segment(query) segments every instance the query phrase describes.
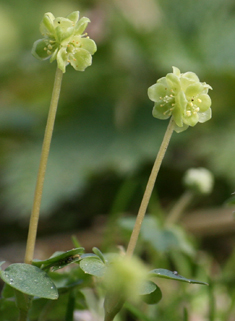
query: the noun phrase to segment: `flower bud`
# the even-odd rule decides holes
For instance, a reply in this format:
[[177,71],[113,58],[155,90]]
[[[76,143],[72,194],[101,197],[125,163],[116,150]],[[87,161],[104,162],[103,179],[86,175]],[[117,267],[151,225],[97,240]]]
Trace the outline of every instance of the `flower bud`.
[[208,170],[204,168],[192,168],[188,170],[187,170],[183,179],[183,181],[186,187],[193,190],[198,193],[203,194],[208,194],[212,191],[214,183],[214,179],[212,173]]
[[133,302],[138,300],[140,294],[140,290],[143,284],[147,278],[148,273],[147,270],[140,260],[134,257],[129,257],[125,256],[123,257],[119,257],[114,259],[110,264],[108,268],[107,273],[105,277],[105,282],[109,293],[112,293],[125,299],[129,299]]

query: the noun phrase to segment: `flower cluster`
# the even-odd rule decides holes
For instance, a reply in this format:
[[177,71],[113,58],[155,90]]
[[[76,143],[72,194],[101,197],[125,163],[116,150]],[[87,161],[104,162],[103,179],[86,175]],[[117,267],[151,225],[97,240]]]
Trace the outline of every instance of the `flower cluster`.
[[203,123],[211,118],[211,100],[208,94],[208,90],[212,89],[210,85],[200,82],[196,74],[192,72],[180,73],[179,69],[173,66],[173,73],[169,73],[164,77],[160,78],[157,83],[148,88],[148,95],[150,99],[155,102],[153,110],[153,116],[159,119],[166,119],[172,116],[175,123],[175,131],[180,132],[186,130],[190,126],[195,126],[198,122]]
[[90,21],[88,18],[84,17],[79,20],[79,11],[75,11],[66,17],[67,18],[59,17],[55,18],[52,13],[45,13],[42,21],[40,25],[40,31],[45,38],[36,41],[33,46],[32,53],[35,57],[42,60],[50,58],[50,62],[57,60],[58,68],[65,72],[66,66],[70,63],[76,71],[84,71],[92,62],[92,56],[96,51],[96,45],[94,41],[90,39],[84,31]]

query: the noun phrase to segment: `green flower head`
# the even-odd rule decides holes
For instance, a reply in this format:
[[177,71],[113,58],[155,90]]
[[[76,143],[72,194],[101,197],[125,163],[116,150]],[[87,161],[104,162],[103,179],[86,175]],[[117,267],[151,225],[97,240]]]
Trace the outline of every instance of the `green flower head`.
[[211,112],[211,100],[208,94],[208,90],[213,88],[207,84],[200,82],[196,74],[192,72],[180,73],[179,69],[173,66],[173,73],[166,74],[166,77],[160,78],[155,84],[148,88],[148,95],[150,99],[155,102],[153,110],[153,117],[160,119],[166,119],[172,116],[175,123],[175,131],[180,132],[186,130],[190,126],[195,126],[198,122],[203,123],[210,119],[212,115]]
[[40,31],[44,37],[36,41],[33,46],[32,53],[36,58],[43,60],[50,58],[50,62],[57,60],[58,68],[65,72],[66,66],[70,63],[76,71],[83,71],[92,64],[92,56],[97,50],[95,42],[88,37],[84,31],[90,21],[88,18],[84,17],[79,20],[79,11],[75,11],[66,17],[67,18],[59,17],[55,18],[53,14],[49,12],[44,14],[43,20],[40,25]]

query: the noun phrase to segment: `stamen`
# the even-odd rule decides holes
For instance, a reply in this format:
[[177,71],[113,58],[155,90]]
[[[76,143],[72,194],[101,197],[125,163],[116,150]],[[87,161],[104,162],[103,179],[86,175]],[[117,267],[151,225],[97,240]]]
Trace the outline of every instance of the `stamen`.
[[190,117],[192,113],[190,112],[192,111],[187,110],[186,113],[187,116]]
[[191,102],[188,104],[192,107],[193,107],[193,103]]
[[200,104],[202,101],[202,100],[198,98],[197,100]]
[[199,112],[200,110],[200,108],[198,106],[196,109],[195,107],[195,112]]

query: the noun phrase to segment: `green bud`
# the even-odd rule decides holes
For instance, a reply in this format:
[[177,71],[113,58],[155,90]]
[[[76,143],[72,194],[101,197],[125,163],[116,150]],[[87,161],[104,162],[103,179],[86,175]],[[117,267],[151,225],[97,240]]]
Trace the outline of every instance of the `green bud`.
[[214,183],[214,179],[212,173],[208,170],[204,168],[192,168],[188,170],[187,170],[183,179],[183,181],[186,187],[192,190],[197,193],[204,194],[208,194],[212,191]]
[[200,82],[196,74],[192,72],[180,73],[179,69],[173,66],[173,73],[169,73],[164,77],[160,78],[155,84],[148,88],[148,95],[150,99],[155,102],[153,110],[153,117],[160,119],[167,119],[171,116],[175,123],[175,131],[180,132],[186,130],[190,126],[195,126],[198,122],[201,123],[205,122],[211,118],[211,100],[208,94],[208,90],[213,88],[207,84]]
[[84,32],[90,20],[88,18],[84,17],[79,20],[79,12],[75,11],[66,17],[67,18],[59,17],[55,18],[52,13],[45,13],[42,21],[40,25],[40,31],[44,38],[36,41],[33,46],[32,53],[37,59],[44,60],[50,58],[50,62],[57,60],[58,68],[65,72],[66,66],[70,63],[76,71],[83,71],[92,64],[92,55],[96,52],[97,48],[95,42],[88,37]]
[[107,270],[105,277],[106,288],[108,289],[109,295],[114,295],[123,299],[128,299],[132,301],[137,301],[140,297],[140,291],[143,284],[146,280],[148,275],[146,268],[139,259],[134,257],[120,256],[111,262]]

